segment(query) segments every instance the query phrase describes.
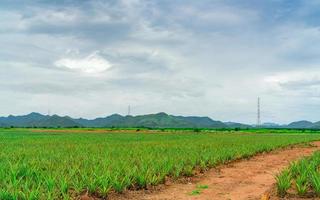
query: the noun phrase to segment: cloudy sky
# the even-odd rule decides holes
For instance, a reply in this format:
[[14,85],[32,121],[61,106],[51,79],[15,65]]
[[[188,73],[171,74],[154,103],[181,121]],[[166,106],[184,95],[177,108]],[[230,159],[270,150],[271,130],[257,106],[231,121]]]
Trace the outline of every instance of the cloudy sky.
[[25,114],[33,111],[44,113],[48,112],[75,117],[93,118],[114,113],[126,114],[128,105],[131,105],[132,115],[161,112],[179,115],[192,115],[209,116],[214,119],[252,123],[256,122],[256,107],[258,95],[262,100],[262,121],[267,122],[277,122],[282,123],[302,119],[320,121],[320,0],[271,0],[265,1],[247,0],[66,0],[0,0],[0,115]]

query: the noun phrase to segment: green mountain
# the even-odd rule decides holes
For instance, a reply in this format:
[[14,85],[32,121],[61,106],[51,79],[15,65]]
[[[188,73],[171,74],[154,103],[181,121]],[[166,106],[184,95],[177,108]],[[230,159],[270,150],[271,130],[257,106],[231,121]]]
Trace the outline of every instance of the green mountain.
[[118,114],[114,114],[109,116],[108,116],[104,118],[97,118],[93,120],[83,119],[84,118],[74,119],[74,121],[79,124],[80,124],[85,127],[100,127],[111,126],[119,121],[121,121],[123,118],[124,117]]
[[8,125],[2,122],[0,122],[0,127],[10,127]]
[[224,125],[225,123],[228,127],[229,128],[240,128],[244,129],[248,128],[252,128],[252,126],[245,124],[234,122],[225,122]]
[[314,125],[312,122],[304,120],[300,121],[293,122],[287,125],[287,128],[296,128],[301,129],[312,128]]
[[313,126],[310,128],[315,129],[320,129],[320,121],[318,122],[313,123]]
[[107,126],[124,127],[140,127],[161,128],[226,128],[227,126],[223,123],[219,121],[215,121],[207,117],[188,117],[169,115],[165,113],[161,112],[161,113],[145,115],[133,116],[126,116],[107,124]]
[[81,127],[82,125],[75,122],[72,118],[68,117],[61,117],[57,115],[54,115],[50,117],[41,121],[36,122],[36,126],[39,127],[47,127],[54,128],[63,127],[67,128],[74,127]]
[[200,117],[192,116],[188,117],[178,116],[177,118],[181,119],[182,120],[186,121],[194,125],[194,127],[199,128],[227,128],[227,125],[224,123],[220,121],[215,121],[208,117]]
[[48,118],[50,117],[48,116],[43,115],[34,112],[27,115],[19,116],[15,116],[11,115],[7,117],[0,117],[0,125],[3,124],[6,126],[23,127],[30,127],[37,126],[39,122]]
[[7,117],[1,117],[0,120],[0,127],[7,127],[11,126],[16,127],[73,127],[78,126],[78,127],[82,126],[82,125],[75,122],[72,118],[68,117],[61,117],[57,115],[50,116],[44,115],[42,115],[38,113],[30,113],[30,114],[22,116],[13,116],[11,115]]
[[276,123],[270,122],[266,122],[260,125],[262,126],[260,127],[265,128],[283,128],[283,125],[278,124]]
[[52,116],[48,116],[42,115],[38,113],[32,113],[28,115],[22,116],[18,116],[0,117],[0,126],[29,127],[96,127],[137,127],[160,128],[228,128],[224,123],[219,121],[215,121],[207,117],[188,117],[168,115],[168,114],[162,112],[162,113],[144,115],[134,116],[123,116],[116,114],[111,115],[104,118],[98,118],[90,120],[81,118],[79,119],[75,119],[68,117],[63,117],[56,115]]
[[168,128],[166,127],[175,128],[184,128],[195,127],[195,126],[187,121],[184,120],[174,116],[166,114],[167,113],[157,113],[159,114],[154,114],[135,116],[126,116],[119,124],[119,126],[128,127],[140,127],[161,128]]
[[[115,127],[124,128],[131,127],[136,128],[140,127],[153,128],[214,128],[218,129],[223,128],[251,128],[250,125],[233,122],[227,122],[215,121],[208,117],[188,116],[179,116],[169,115],[163,112],[155,114],[151,114],[134,116],[122,116],[118,114],[114,114],[109,116],[93,119],[82,119],[84,118],[74,119],[67,116],[63,117],[56,115],[50,116],[32,112],[28,115],[16,116],[0,117],[0,127],[46,127],[50,128],[55,127],[98,127]],[[280,125],[268,123],[263,124],[260,128],[282,128],[305,129],[320,129],[320,122],[313,123],[309,121],[301,121],[293,122],[287,125]]]

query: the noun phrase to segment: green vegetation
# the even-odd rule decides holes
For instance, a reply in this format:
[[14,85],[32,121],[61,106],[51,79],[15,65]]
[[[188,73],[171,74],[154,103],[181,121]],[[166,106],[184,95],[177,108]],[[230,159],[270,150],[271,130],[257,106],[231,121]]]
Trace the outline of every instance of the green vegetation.
[[200,195],[201,194],[201,190],[200,189],[196,189],[194,190],[189,194],[193,196],[194,195]]
[[[258,153],[293,144],[320,139],[320,135],[314,134],[274,134],[233,132],[171,132],[145,133],[133,131],[129,133],[114,132],[110,133],[95,133],[93,128],[91,133],[79,132],[83,129],[58,130],[52,129],[48,130],[16,129],[0,129],[0,198],[5,200],[14,199],[72,199],[86,192],[93,196],[105,197],[111,192],[122,192],[127,189],[139,189],[163,183],[168,177],[176,179],[182,176],[192,176],[195,170],[203,170],[242,157],[248,157]],[[318,181],[313,184],[319,184],[319,176]],[[201,186],[200,191],[206,186]]]
[[320,152],[318,151],[313,154],[312,156],[304,158],[298,161],[291,163],[290,167],[281,172],[276,178],[277,182],[278,193],[281,197],[285,196],[290,188],[293,188],[299,196],[304,196],[308,193],[313,194],[318,197],[320,197],[320,173],[319,169],[320,165]]
[[190,195],[200,195],[203,190],[208,189],[208,185],[197,185],[197,188],[190,193]]
[[200,189],[208,189],[208,185],[197,185],[197,188]]
[[289,170],[284,170],[282,173],[276,176],[277,183],[277,187],[279,196],[283,197],[285,196],[288,189],[290,188],[291,184],[291,176]]

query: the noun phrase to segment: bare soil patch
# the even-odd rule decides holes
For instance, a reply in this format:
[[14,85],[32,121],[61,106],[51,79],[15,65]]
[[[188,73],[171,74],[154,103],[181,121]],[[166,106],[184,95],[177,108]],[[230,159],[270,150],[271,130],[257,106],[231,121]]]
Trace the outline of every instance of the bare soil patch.
[[233,200],[278,199],[274,191],[275,179],[275,175],[288,166],[290,162],[309,155],[316,150],[320,150],[320,141],[313,142],[311,146],[294,146],[289,148],[276,150],[269,153],[260,154],[249,159],[232,162],[226,165],[222,165],[210,170],[199,176],[190,179],[185,183],[167,183],[157,188],[157,189],[141,191],[128,191],[120,195],[111,195],[108,199],[121,200],[128,199],[151,200],[225,200]]

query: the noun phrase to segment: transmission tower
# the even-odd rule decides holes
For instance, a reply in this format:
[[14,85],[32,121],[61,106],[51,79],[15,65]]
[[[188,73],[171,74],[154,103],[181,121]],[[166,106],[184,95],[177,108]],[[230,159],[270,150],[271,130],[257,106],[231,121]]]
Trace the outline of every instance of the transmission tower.
[[258,97],[257,106],[257,126],[260,126],[261,124],[261,116],[260,101],[260,97]]
[[128,109],[128,116],[132,115],[131,114],[131,106],[129,104]]

